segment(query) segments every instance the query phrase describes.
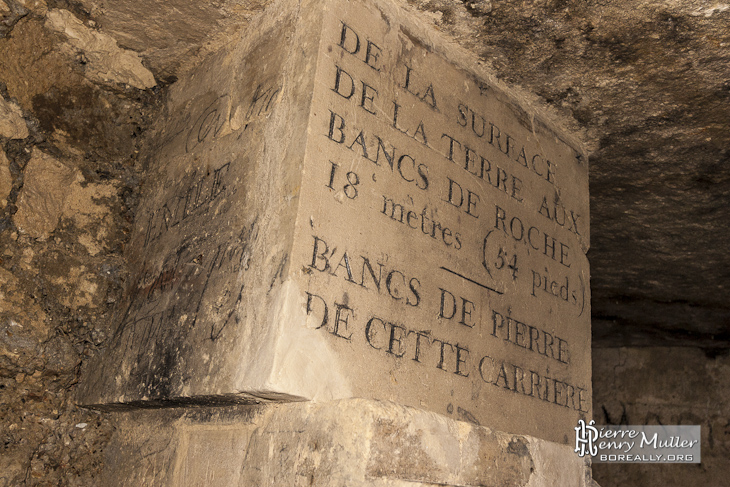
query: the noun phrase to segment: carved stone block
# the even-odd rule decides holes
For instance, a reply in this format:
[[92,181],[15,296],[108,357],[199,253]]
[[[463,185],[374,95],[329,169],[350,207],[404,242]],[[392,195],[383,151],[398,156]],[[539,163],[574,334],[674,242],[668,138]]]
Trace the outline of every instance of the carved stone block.
[[591,417],[590,331],[588,169],[581,147],[531,106],[528,98],[491,79],[475,60],[439,36],[414,14],[382,0],[306,0],[273,3],[251,32],[172,85],[165,110],[146,149],[148,169],[128,255],[136,272],[116,317],[116,329],[101,360],[89,369],[79,397],[87,405],[140,405],[287,400],[327,400],[356,397],[390,400],[502,430],[567,443],[578,418]]

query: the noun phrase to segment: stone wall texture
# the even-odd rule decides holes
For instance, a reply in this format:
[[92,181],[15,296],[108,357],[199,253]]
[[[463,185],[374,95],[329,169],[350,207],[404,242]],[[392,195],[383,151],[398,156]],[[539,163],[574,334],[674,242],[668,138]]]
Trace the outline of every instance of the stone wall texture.
[[727,485],[727,459],[730,452],[730,420],[728,413],[730,398],[727,387],[730,376],[730,358],[726,355],[706,355],[701,349],[682,347],[656,347],[652,348],[596,348],[593,354],[594,386],[594,418],[597,424],[660,425],[701,425],[702,463],[689,465],[613,464],[593,464],[594,479],[603,487],[624,486],[630,485],[646,487],[699,485],[718,487]]
[[121,256],[131,224],[139,180],[136,164],[137,146],[155,99],[154,79],[137,58],[94,30],[87,18],[74,16],[69,10],[48,9],[45,2],[9,2],[0,4],[0,485],[99,485],[96,477],[102,467],[101,453],[112,432],[107,419],[98,413],[76,407],[70,397],[78,379],[78,366],[106,342],[106,319],[118,299],[124,283],[126,266]]

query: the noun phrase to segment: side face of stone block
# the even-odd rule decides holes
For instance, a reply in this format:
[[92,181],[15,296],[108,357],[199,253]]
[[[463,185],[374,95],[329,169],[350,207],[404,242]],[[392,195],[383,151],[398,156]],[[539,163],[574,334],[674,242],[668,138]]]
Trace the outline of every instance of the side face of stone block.
[[383,1],[280,3],[263,15],[258,31],[175,85],[163,120],[131,250],[138,271],[105,362],[87,382],[82,396],[87,404],[175,401],[369,398],[386,399],[503,430],[566,443],[578,419],[590,416],[590,328],[588,180],[586,158],[576,144],[526,107],[525,101],[474,70],[473,61],[399,8]]
[[317,21],[304,15],[300,20],[295,4],[288,4],[275,15],[259,22],[256,35],[232,40],[231,48],[217,54],[172,87],[156,132],[146,147],[148,168],[127,257],[135,274],[115,318],[117,326],[101,365],[92,365],[79,397],[87,404],[131,403],[215,396],[238,400],[254,400],[238,387],[241,372],[256,375],[255,367],[266,369],[272,317],[292,244],[308,119],[319,35],[304,28]]

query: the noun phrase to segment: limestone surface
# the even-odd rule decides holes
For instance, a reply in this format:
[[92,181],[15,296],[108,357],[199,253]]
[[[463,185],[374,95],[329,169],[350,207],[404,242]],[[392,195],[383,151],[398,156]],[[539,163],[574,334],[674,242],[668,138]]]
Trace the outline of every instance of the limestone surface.
[[20,231],[26,233],[34,238],[46,239],[56,227],[63,211],[65,201],[70,192],[70,187],[75,178],[74,171],[53,157],[35,148],[25,173],[25,182],[18,199],[18,209],[14,217],[14,221]]
[[[152,108],[151,92],[112,83],[94,83],[84,76],[83,57],[69,50],[65,37],[45,28],[46,3],[42,0],[8,0],[10,15],[0,8],[0,98],[22,109],[23,138],[0,138],[0,202],[0,240],[0,428],[3,440],[0,444],[0,486],[45,485],[97,486],[103,449],[112,431],[108,420],[102,414],[75,406],[72,386],[78,379],[78,366],[106,339],[108,317],[120,291],[127,269],[121,255],[129,230],[138,183],[135,162],[138,139],[147,126],[146,112]],[[14,221],[25,184],[32,188],[38,151],[53,157],[81,176],[67,187],[63,210],[52,234],[43,241],[20,231]],[[57,189],[56,181],[37,189],[46,193]],[[65,5],[85,20],[82,11]],[[8,120],[0,116],[0,126]]]
[[149,169],[128,253],[134,276],[115,318],[116,329],[100,362],[91,364],[79,398],[93,406],[334,399],[358,397],[392,400],[475,423],[565,443],[578,418],[590,416],[590,290],[586,252],[590,244],[586,158],[579,145],[522,97],[474,68],[473,59],[391,2],[281,2],[260,17],[259,30],[217,53],[171,88],[164,112],[144,152]]
[[116,432],[107,451],[106,469],[102,478],[103,484],[116,487],[141,485],[172,486],[212,485],[243,486],[257,485],[409,487],[434,485],[471,487],[496,485],[530,487],[591,487],[590,473],[585,462],[574,454],[571,446],[559,445],[525,436],[511,435],[386,402],[359,400],[345,400],[324,404],[302,403],[256,407],[207,408],[127,412],[117,414]]
[[29,133],[20,108],[14,103],[5,101],[0,96],[0,136],[12,139],[22,139],[28,137]]
[[46,23],[48,28],[65,36],[71,49],[78,51],[79,55],[84,57],[89,78],[96,81],[122,83],[140,89],[154,88],[156,82],[151,72],[143,66],[140,58],[135,52],[123,49],[118,46],[116,40],[110,36],[90,28],[85,25],[69,11],[64,9],[53,9],[48,12]]

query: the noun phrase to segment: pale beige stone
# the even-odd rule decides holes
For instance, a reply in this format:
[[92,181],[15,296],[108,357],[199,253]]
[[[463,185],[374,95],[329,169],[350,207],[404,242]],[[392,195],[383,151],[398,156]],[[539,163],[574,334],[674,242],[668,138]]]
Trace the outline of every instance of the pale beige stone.
[[19,4],[26,8],[32,12],[38,15],[45,15],[48,10],[47,2],[44,0],[14,0]]
[[65,201],[70,192],[71,183],[75,180],[75,171],[51,156],[35,148],[24,172],[24,184],[20,191],[17,204],[18,210],[14,216],[15,223],[19,230],[34,238],[46,239],[56,227],[63,210]]
[[110,232],[109,227],[112,223],[109,217],[109,203],[116,200],[117,189],[114,185],[106,184],[85,183],[82,178],[77,178],[73,183],[63,208],[62,217],[73,221],[77,228],[87,230],[76,238],[86,248],[90,255],[94,256],[105,250],[105,239]]
[[71,191],[65,203],[63,214],[65,218],[73,219],[78,226],[83,227],[99,221],[103,221],[109,213],[109,206],[100,203],[106,200],[112,200],[116,197],[117,189],[115,186],[108,184],[98,184],[92,183],[82,184],[77,179],[74,183]]
[[9,169],[9,162],[3,150],[0,148],[0,209],[4,208],[7,204],[7,199],[12,189],[12,176]]
[[223,485],[230,486],[357,486],[394,487],[433,486],[590,487],[590,473],[585,462],[575,454],[570,446],[559,445],[527,436],[512,435],[456,421],[431,413],[372,400],[344,400],[325,404],[312,403],[229,408],[203,408],[129,412],[117,414],[116,433],[106,451],[107,458],[102,484],[116,487],[141,485],[172,486]]
[[86,26],[68,10],[60,9],[51,9],[47,15],[46,26],[50,29],[63,34],[68,40],[69,45],[75,50],[83,53],[87,61],[87,76],[94,81],[120,83],[143,89],[154,87],[156,82],[152,73],[142,64],[141,59],[135,52],[120,48],[115,40],[110,36]]
[[102,365],[93,364],[80,393],[85,404],[181,401],[331,400],[354,397],[390,400],[501,430],[568,444],[577,420],[591,417],[590,329],[588,177],[586,161],[580,145],[519,96],[474,67],[477,62],[399,7],[382,0],[333,1],[277,2],[257,23],[258,29],[172,86],[165,111],[146,149],[150,168],[127,255],[136,274],[115,319],[117,325]]
[[53,278],[52,281],[66,291],[59,297],[59,301],[65,306],[73,310],[86,306],[91,308],[96,307],[94,301],[98,287],[94,274],[88,270],[85,266],[80,266],[71,268],[66,276]]
[[27,126],[23,118],[22,112],[19,106],[12,102],[5,101],[0,97],[0,136],[12,139],[25,139],[29,134]]
[[94,238],[92,235],[84,233],[77,237],[78,242],[82,244],[86,249],[90,255],[94,256],[100,253],[104,248],[101,239]]

